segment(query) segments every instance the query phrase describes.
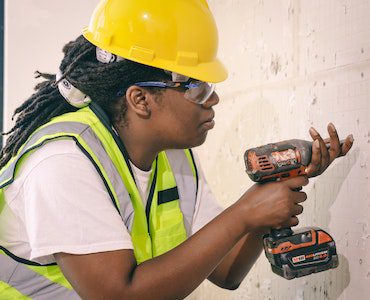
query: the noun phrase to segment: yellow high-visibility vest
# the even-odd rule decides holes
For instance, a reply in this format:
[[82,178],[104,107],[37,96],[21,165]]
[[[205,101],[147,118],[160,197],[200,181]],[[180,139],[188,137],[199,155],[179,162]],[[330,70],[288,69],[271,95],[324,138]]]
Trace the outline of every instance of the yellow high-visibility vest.
[[[162,254],[172,249],[184,241],[189,234],[185,229],[191,226],[195,208],[197,191],[198,176],[191,150],[168,150],[159,153],[152,166],[151,187],[146,207],[144,206],[136,185],[127,154],[121,141],[110,125],[107,116],[97,104],[93,103],[88,107],[53,118],[51,121],[37,129],[15,155],[0,172],[0,215],[6,201],[3,189],[12,183],[17,175],[17,171],[30,155],[45,144],[54,140],[65,139],[73,139],[82,151],[89,159],[100,175],[116,209],[121,216],[124,224],[128,227],[133,243],[136,260],[140,263]],[[0,244],[0,295],[8,299],[31,299],[40,294],[50,293],[50,299],[80,299],[56,264],[43,265],[17,257]]]

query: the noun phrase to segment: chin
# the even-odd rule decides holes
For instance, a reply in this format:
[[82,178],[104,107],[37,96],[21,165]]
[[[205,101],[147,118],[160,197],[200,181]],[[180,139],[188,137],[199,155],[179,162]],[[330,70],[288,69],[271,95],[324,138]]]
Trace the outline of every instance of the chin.
[[207,132],[196,144],[189,148],[191,148],[196,147],[201,145],[205,142],[207,137]]
[[207,132],[202,135],[196,137],[192,139],[188,139],[178,148],[185,149],[197,147],[203,144],[206,140],[207,136]]

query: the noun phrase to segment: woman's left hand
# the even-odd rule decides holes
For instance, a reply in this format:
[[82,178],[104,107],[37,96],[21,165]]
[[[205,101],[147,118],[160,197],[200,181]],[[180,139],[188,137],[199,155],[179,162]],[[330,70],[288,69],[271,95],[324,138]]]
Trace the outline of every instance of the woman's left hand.
[[[312,126],[309,131],[311,136],[314,141],[312,145],[312,155],[311,162],[307,168],[306,171],[308,177],[314,177],[319,175],[323,173],[334,160],[339,157],[346,155],[351,148],[353,144],[354,139],[352,134],[348,135],[341,146],[335,126],[330,122],[327,127],[330,138],[324,140],[316,130]],[[327,148],[326,144],[330,144],[330,149]]]

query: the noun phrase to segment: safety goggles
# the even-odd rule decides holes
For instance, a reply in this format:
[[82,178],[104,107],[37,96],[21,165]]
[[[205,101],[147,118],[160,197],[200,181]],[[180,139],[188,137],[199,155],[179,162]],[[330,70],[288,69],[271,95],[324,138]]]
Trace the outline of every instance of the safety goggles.
[[[134,85],[142,87],[174,88],[184,88],[185,90],[184,96],[188,100],[197,104],[203,104],[208,100],[215,90],[215,84],[211,84],[206,82],[201,81],[192,79],[190,77],[174,72],[166,70],[162,70],[168,75],[171,76],[172,81],[168,82],[151,81],[141,82],[134,83]],[[96,56],[97,60],[105,64],[123,61],[126,59],[111,53],[98,47],[96,49]],[[125,90],[120,90],[117,92],[117,96],[119,97],[124,96]]]
[[206,102],[210,98],[213,93],[215,89],[215,85],[206,82],[195,80],[190,80],[187,82],[156,82],[158,81],[138,82],[133,85],[141,87],[147,87],[170,88],[184,88],[185,90],[184,97],[188,100],[194,103],[198,104],[202,104]]

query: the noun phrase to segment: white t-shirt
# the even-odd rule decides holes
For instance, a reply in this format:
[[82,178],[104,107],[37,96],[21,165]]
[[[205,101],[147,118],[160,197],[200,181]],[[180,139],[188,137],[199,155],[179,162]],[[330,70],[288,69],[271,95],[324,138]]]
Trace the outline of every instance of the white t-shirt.
[[[20,168],[14,181],[5,191],[6,204],[0,212],[0,244],[18,257],[44,264],[55,262],[54,253],[63,252],[73,254],[84,254],[125,249],[133,249],[131,237],[120,216],[113,204],[100,176],[92,164],[76,145],[74,141],[68,140],[59,140],[48,143],[32,154]],[[190,229],[192,235],[210,221],[223,210],[216,202],[213,195],[208,187],[198,161],[196,159],[199,175],[198,194],[193,223]],[[145,172],[133,166],[133,171],[142,199],[147,199],[149,178],[151,171]]]

